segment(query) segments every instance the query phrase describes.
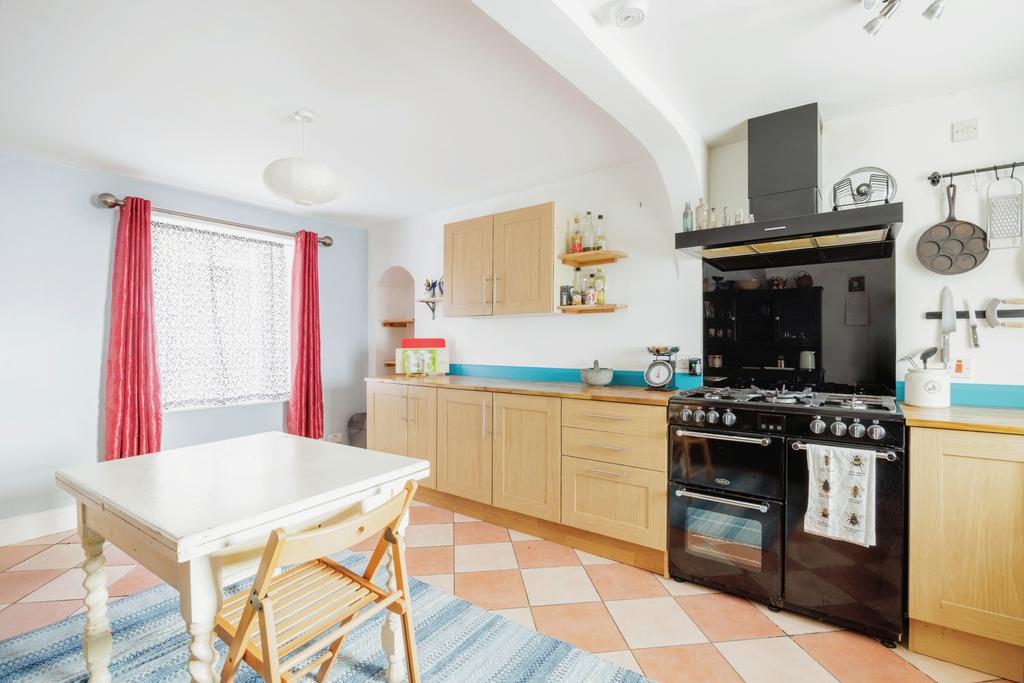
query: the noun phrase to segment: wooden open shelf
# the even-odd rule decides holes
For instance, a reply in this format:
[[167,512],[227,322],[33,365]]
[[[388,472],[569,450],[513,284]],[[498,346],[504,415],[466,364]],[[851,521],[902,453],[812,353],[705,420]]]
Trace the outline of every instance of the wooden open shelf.
[[562,313],[569,314],[582,314],[609,313],[626,308],[626,305],[606,304],[595,304],[591,305],[558,306]]
[[614,263],[628,256],[625,252],[613,250],[603,249],[584,252],[560,254],[559,258],[563,264],[575,267],[585,267],[602,265]]
[[387,328],[402,328],[407,327],[414,324],[414,320],[410,319],[406,320],[381,320],[381,326]]
[[385,360],[383,363],[384,367],[395,367],[397,363],[393,360]]

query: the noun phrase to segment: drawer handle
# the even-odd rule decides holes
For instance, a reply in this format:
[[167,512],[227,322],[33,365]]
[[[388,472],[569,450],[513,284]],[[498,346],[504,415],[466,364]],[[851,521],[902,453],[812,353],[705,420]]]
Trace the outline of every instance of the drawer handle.
[[596,448],[619,452],[625,452],[628,450],[626,448],[594,443],[588,443],[587,446],[594,448]]
[[595,468],[588,468],[588,471],[594,473],[607,476],[620,477],[627,477],[629,473],[623,472],[611,472]]
[[594,413],[588,413],[586,416],[601,419],[624,421],[632,418],[621,416],[609,415]]

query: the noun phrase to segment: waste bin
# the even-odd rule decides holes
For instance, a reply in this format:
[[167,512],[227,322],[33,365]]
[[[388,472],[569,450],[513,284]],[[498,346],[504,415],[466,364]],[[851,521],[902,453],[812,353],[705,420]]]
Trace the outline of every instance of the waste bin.
[[366,429],[367,415],[364,411],[352,415],[347,425],[348,433],[348,443],[353,446],[366,448]]

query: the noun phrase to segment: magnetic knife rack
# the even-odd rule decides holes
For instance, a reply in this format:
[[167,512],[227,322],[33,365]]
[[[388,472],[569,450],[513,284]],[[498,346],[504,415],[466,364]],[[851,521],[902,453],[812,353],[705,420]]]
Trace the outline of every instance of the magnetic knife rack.
[[[997,315],[999,319],[1024,318],[1024,309],[1007,309],[1007,310],[998,310]],[[942,316],[941,311],[929,311],[924,314],[925,319],[932,320],[941,320]],[[958,319],[969,319],[969,313],[965,310],[956,310],[954,316]],[[976,318],[981,322],[985,321],[986,313],[985,309],[974,311]]]

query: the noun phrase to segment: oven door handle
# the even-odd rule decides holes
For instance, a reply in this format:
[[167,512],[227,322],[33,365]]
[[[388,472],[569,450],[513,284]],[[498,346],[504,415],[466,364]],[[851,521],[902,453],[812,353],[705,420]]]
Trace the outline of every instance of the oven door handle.
[[676,429],[676,436],[688,436],[692,437],[733,442],[754,444],[766,447],[770,445],[771,441],[769,438],[759,438],[709,433],[688,431],[689,430]]
[[757,510],[763,513],[767,513],[769,509],[767,505],[748,502],[744,501],[727,499],[683,490],[678,488],[675,492],[676,497],[686,497],[725,504],[745,508]]

